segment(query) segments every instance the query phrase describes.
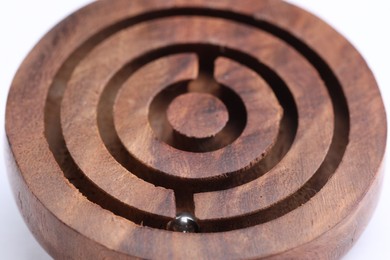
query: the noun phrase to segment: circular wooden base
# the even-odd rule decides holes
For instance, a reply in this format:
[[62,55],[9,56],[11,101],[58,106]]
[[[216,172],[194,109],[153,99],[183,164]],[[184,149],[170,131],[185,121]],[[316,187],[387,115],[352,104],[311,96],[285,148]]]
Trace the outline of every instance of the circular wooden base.
[[375,207],[381,183],[381,170],[386,140],[386,120],[384,108],[375,80],[361,56],[343,37],[317,18],[298,8],[277,0],[210,1],[100,0],[82,9],[62,22],[45,36],[25,60],[14,80],[7,104],[6,127],[10,150],[14,163],[9,175],[20,209],[31,230],[47,251],[55,258],[94,259],[156,258],[161,259],[246,259],[261,258],[284,259],[338,259],[351,247],[363,230]]

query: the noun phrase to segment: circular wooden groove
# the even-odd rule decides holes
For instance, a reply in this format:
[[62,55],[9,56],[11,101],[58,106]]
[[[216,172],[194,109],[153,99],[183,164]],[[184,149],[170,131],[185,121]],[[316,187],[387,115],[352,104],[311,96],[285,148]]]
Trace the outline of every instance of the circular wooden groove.
[[[16,163],[10,177],[22,212],[33,233],[49,253],[57,258],[213,258],[337,259],[346,252],[364,229],[375,206],[381,182],[381,170],[386,138],[386,119],[383,104],[375,80],[363,59],[345,39],[317,18],[289,4],[277,0],[212,1],[102,0],[85,7],[68,18],[46,35],[26,59],[15,78],[7,104],[6,127],[11,153]],[[196,233],[179,233],[166,229],[179,214],[196,217]]]

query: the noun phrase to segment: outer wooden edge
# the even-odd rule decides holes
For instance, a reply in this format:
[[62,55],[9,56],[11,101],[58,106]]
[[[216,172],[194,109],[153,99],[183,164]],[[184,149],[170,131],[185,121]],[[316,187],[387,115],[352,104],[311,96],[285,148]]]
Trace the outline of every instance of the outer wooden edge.
[[[110,249],[97,242],[87,238],[65,224],[44,206],[40,200],[31,192],[27,185],[25,180],[20,172],[10,147],[8,139],[4,148],[7,164],[7,172],[17,206],[22,215],[25,222],[32,233],[41,246],[55,259],[74,259],[76,255],[80,259],[104,259],[106,255],[119,259],[129,259],[129,256]],[[79,250],[78,244],[83,244],[89,250]],[[69,248],[78,249],[77,252],[73,251],[68,251]]]
[[[292,259],[296,259],[298,255],[300,259],[305,259],[309,260],[316,259],[339,259],[343,257],[358,240],[368,224],[377,206],[380,197],[385,169],[384,163],[383,162],[381,168],[366,194],[359,204],[352,210],[350,215],[343,219],[334,227],[316,239],[291,250],[285,252],[278,255],[270,256],[269,259],[275,260]],[[325,244],[328,250],[321,250],[324,246]]]
[[[41,245],[48,253],[56,259],[72,259],[76,256],[80,259],[105,259],[105,256],[115,259],[129,259],[129,256],[110,249],[94,241],[81,236],[76,230],[70,228],[53,215],[31,192],[28,188],[23,177],[18,169],[11,150],[8,143],[4,146],[7,162],[8,176],[10,181],[16,202],[21,213],[30,230]],[[382,163],[381,169],[360,204],[356,205],[353,213],[345,218],[331,230],[316,239],[297,248],[277,255],[271,256],[267,259],[294,259],[298,256],[302,259],[338,259],[345,255],[348,251],[357,241],[369,222],[376,207],[379,199],[385,170],[384,163]],[[67,247],[76,249],[79,243],[84,243],[89,250],[66,251]],[[325,243],[328,248],[326,256],[321,249]],[[62,239],[65,235],[68,239]]]

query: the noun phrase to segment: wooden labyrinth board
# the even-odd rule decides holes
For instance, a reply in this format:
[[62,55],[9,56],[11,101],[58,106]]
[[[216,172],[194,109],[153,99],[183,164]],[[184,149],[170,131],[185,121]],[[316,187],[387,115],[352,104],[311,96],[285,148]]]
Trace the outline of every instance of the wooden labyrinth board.
[[93,3],[68,17],[45,36],[24,61],[14,80],[7,104],[6,127],[13,167],[10,176],[19,207],[32,232],[48,252],[55,258],[96,259],[154,258],[163,259],[248,259],[259,258],[282,259],[337,259],[344,255],[361,234],[375,207],[381,182],[382,164],[386,140],[386,120],[384,108],[375,79],[359,53],[341,36],[321,20],[298,8],[278,0],[205,1],[103,0]]

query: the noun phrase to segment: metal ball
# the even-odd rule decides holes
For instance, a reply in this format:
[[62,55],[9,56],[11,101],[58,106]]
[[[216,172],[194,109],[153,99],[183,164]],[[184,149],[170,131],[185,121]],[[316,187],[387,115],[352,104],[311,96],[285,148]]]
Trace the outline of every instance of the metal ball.
[[168,223],[167,228],[168,230],[176,232],[189,233],[195,233],[199,232],[200,229],[196,219],[192,214],[188,213],[179,213],[173,220]]

